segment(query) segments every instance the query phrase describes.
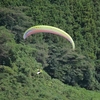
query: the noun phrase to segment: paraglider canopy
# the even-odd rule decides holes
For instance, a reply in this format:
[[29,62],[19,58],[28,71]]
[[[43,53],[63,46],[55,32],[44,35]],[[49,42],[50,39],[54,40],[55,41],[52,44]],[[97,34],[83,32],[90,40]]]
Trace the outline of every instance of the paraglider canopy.
[[73,50],[75,50],[75,44],[71,36],[67,33],[61,29],[51,26],[45,25],[36,25],[38,26],[34,26],[26,30],[23,36],[24,40],[25,39],[32,34],[41,33],[42,32],[46,33],[50,33],[55,34],[61,36],[65,38],[69,41],[70,41],[71,45],[72,43]]

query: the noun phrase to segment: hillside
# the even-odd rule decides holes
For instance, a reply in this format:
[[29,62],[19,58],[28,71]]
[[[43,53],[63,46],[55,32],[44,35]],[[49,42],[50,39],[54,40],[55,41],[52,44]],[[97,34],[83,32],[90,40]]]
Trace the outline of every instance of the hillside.
[[[27,99],[32,100],[63,100],[99,100],[100,96],[99,90],[98,92],[94,91],[90,91],[83,88],[69,86],[64,84],[60,81],[56,79],[52,79],[46,72],[42,71],[42,73],[38,75],[35,72],[37,71],[34,71],[34,75],[30,77],[27,76],[19,72],[19,74],[8,74],[7,71],[6,72],[0,73],[0,91],[0,100],[29,100]],[[3,66],[0,66],[0,70],[1,68]]]
[[[100,1],[98,0],[57,0],[16,0],[2,0],[0,3],[0,100],[29,100],[27,99],[34,100],[92,100],[99,100],[100,96],[100,44],[100,38],[99,40],[100,32],[99,34],[100,28]],[[23,39],[23,35],[25,31],[29,28],[35,25],[49,25],[60,28],[68,33],[73,39],[75,43],[75,51],[72,50],[71,44],[62,37],[52,34],[47,34],[43,33],[35,34],[30,36],[25,40]],[[40,70],[41,72],[38,76],[37,72]]]

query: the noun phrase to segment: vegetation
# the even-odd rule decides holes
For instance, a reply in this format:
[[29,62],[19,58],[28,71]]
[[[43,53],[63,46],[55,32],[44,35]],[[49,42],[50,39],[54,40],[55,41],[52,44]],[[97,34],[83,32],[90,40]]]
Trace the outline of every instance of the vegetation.
[[[2,0],[0,3],[0,100],[41,100],[56,100],[99,100],[100,96],[100,44],[100,37],[99,39],[100,31],[100,1],[98,0]],[[76,46],[76,50],[73,52],[70,43],[63,38],[55,35],[42,33],[31,36],[25,40],[23,40],[23,34],[27,28],[38,24],[43,24],[50,25],[61,28],[70,34],[75,42]],[[37,72],[41,69],[41,72],[38,76]]]

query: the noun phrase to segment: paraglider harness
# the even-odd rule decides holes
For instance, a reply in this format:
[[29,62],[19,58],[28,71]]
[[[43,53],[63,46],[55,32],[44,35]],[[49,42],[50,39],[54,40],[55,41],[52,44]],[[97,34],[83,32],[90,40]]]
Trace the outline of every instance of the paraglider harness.
[[41,74],[42,70],[40,69],[38,69],[37,74],[37,75]]

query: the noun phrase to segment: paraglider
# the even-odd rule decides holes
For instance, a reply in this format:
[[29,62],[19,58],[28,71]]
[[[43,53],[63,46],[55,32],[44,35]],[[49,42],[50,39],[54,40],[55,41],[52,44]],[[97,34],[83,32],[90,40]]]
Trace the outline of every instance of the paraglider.
[[29,36],[33,34],[44,32],[45,33],[50,33],[55,34],[61,36],[65,38],[72,44],[73,50],[75,50],[75,44],[72,38],[69,34],[62,30],[58,28],[52,26],[44,25],[36,25],[38,26],[34,26],[26,30],[23,36],[24,40],[25,39]]

